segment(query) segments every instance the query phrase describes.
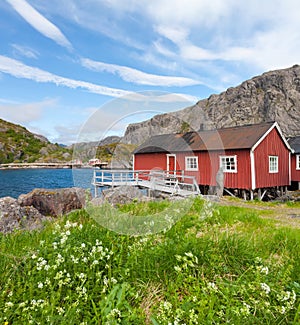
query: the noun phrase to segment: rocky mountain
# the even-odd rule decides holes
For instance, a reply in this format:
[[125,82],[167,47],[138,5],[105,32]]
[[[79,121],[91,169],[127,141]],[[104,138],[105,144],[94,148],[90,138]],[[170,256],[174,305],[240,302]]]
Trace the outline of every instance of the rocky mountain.
[[89,159],[98,158],[102,161],[107,161],[108,157],[112,156],[114,149],[120,141],[122,137],[114,136],[109,136],[99,141],[89,142],[80,142],[72,145],[68,147],[73,153],[73,158],[81,160],[83,162],[87,162]]
[[54,162],[67,161],[71,160],[72,156],[71,150],[61,147],[57,144],[52,144],[43,136],[32,133],[23,127],[0,119],[0,163],[23,162]]
[[285,69],[267,72],[244,82],[238,86],[230,88],[219,94],[215,94],[206,99],[201,100],[192,106],[176,112],[165,114],[157,115],[146,121],[140,123],[130,124],[127,128],[122,142],[133,144],[139,144],[145,140],[150,136],[157,134],[162,134],[194,130],[218,128],[241,125],[272,121],[277,121],[286,136],[291,136],[300,135],[300,65],[295,65],[292,67]]

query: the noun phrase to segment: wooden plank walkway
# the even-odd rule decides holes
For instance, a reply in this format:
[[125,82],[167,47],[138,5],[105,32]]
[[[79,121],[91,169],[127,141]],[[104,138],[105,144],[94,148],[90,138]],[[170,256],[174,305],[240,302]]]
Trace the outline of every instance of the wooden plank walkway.
[[142,170],[135,171],[131,170],[99,170],[95,169],[94,171],[93,184],[95,188],[95,196],[97,196],[97,187],[115,187],[125,185],[138,187],[166,193],[173,195],[186,196],[201,194],[197,183],[194,177],[190,176],[186,176],[181,173],[169,173],[165,171],[157,170],[146,171]]

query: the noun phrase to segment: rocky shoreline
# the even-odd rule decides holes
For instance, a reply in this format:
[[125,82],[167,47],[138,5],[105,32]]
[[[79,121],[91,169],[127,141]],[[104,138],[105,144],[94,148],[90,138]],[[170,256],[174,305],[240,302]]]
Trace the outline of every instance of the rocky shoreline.
[[50,220],[54,218],[68,213],[73,210],[85,207],[87,200],[91,198],[90,194],[81,188],[73,187],[75,188],[47,189],[35,189],[29,193],[20,195],[17,200],[11,197],[4,197],[0,198],[0,232],[6,234],[18,230],[33,230],[42,228],[43,224],[46,220]]
[[0,232],[5,234],[10,233],[16,230],[30,230],[41,229],[45,221],[52,220],[60,216],[65,215],[74,210],[85,208],[88,202],[96,206],[107,202],[114,206],[129,203],[135,201],[147,201],[152,199],[142,194],[140,190],[131,186],[122,186],[114,189],[107,189],[102,191],[102,196],[97,198],[92,198],[90,191],[82,188],[75,187],[71,188],[49,189],[38,188],[26,194],[22,194],[16,199],[8,196],[0,198]]
[[42,169],[40,168],[49,169],[60,169],[79,168],[86,168],[90,166],[88,166],[64,162],[61,163],[14,163],[0,164],[0,170],[13,169]]

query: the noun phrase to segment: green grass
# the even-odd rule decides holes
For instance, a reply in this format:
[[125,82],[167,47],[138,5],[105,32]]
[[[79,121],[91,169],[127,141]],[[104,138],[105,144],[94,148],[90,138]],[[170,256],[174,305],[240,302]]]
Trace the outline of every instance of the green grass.
[[[173,226],[156,233],[159,228],[148,228],[153,232],[143,236],[122,235],[106,229],[96,222],[95,211],[90,209],[74,212],[55,222],[46,224],[42,231],[20,232],[0,236],[0,324],[184,324],[300,324],[300,298],[300,230],[260,216],[261,212],[247,208],[217,206],[197,198],[183,209],[180,218],[175,217]],[[178,211],[178,202],[162,202],[134,203],[118,208],[119,213],[133,219],[132,227],[139,227],[140,221],[151,216],[162,216]],[[101,213],[112,213],[107,206]]]

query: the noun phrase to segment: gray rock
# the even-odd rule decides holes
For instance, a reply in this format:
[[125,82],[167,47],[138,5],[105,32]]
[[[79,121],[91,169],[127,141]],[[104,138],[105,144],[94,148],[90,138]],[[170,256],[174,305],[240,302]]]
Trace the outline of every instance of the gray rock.
[[42,147],[39,152],[40,154],[45,156],[48,155],[49,155],[49,153],[46,147]]
[[[85,207],[87,194],[85,190],[81,188],[63,188],[59,189],[35,189],[31,192],[27,194],[23,194],[19,196],[18,201],[21,206],[31,206],[35,207],[38,211],[44,215],[59,216],[67,213],[73,210],[78,209]],[[87,197],[91,198],[90,193]]]
[[104,200],[115,206],[115,205],[120,204],[126,204],[136,200],[137,201],[146,201],[147,197],[143,195],[141,191],[137,188],[133,186],[128,186],[124,185],[126,186],[122,186],[115,188],[104,190],[102,191]]
[[38,210],[31,206],[21,207],[16,199],[9,197],[0,198],[0,232],[5,233],[9,233],[15,230],[31,230],[38,229],[42,227],[44,221],[49,219],[42,215]]
[[103,204],[104,203],[104,199],[101,195],[101,197],[97,197],[92,199],[90,202],[93,206],[99,206]]
[[273,121],[277,121],[281,128],[285,136],[293,136],[300,135],[300,116],[299,112],[300,102],[300,66],[296,65],[290,68],[268,72],[244,82],[238,86],[230,88],[218,95],[211,95],[209,98],[201,100],[194,105],[173,113],[163,114],[157,115],[150,119],[140,123],[130,124],[127,128],[122,143],[140,144],[153,135],[173,133],[180,132],[188,127],[189,130],[210,129]]

